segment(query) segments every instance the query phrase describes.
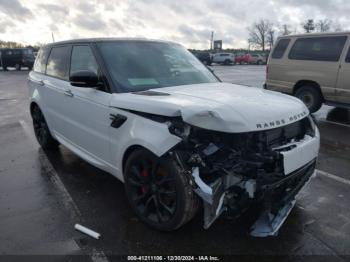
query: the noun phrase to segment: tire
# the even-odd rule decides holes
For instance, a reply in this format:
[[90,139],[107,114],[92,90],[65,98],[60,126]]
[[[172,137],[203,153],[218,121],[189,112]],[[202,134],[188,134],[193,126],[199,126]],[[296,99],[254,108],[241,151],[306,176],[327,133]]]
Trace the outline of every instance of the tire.
[[260,60],[258,60],[257,63],[257,65],[262,65],[262,61]]
[[145,149],[138,149],[131,153],[126,162],[124,176],[127,197],[132,209],[140,219],[142,221],[152,228],[163,231],[171,231],[180,227],[192,219],[198,210],[199,203],[199,199],[190,186],[189,179],[181,172],[180,168],[176,162],[168,156],[159,158],[149,151]]
[[52,137],[45,119],[39,107],[38,106],[34,106],[31,112],[33,122],[34,132],[37,140],[41,147],[46,150],[50,150],[57,149],[59,145],[59,142]]
[[312,114],[313,113],[317,111],[321,108],[323,100],[322,95],[319,91],[319,90],[312,86],[303,86],[297,90],[295,94],[296,97],[302,100]]
[[226,65],[229,65],[230,63],[230,59],[229,61],[228,59],[224,61],[225,66]]
[[15,67],[16,70],[19,71],[21,70],[21,65],[20,64],[16,64]]

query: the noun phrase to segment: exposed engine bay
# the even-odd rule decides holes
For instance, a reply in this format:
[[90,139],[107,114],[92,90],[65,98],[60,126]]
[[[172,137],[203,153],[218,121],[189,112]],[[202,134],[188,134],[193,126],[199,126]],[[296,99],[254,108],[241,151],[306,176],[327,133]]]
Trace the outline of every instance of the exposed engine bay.
[[[169,131],[184,140],[169,151],[179,164],[184,172],[191,178],[193,189],[203,201],[204,211],[204,228],[209,228],[216,219],[224,212],[233,217],[239,216],[253,205],[259,203],[263,208],[261,215],[251,229],[251,234],[255,236],[267,236],[276,234],[294,205],[296,195],[307,182],[314,172],[319,143],[314,137],[319,135],[311,117],[306,117],[298,121],[281,127],[268,130],[243,133],[226,133],[203,129],[188,125],[178,119],[169,123]],[[300,155],[300,146],[307,155]]]

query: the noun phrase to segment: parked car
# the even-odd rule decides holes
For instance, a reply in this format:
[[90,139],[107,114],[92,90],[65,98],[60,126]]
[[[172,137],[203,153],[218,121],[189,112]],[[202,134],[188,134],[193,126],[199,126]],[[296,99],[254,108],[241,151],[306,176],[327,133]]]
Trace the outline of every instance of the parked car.
[[303,101],[311,112],[317,112],[323,103],[340,107],[350,108],[350,54],[349,50],[350,42],[349,33],[342,33],[338,32],[334,33],[307,34],[286,36],[279,38],[269,57],[267,71],[267,78],[265,87],[270,90],[278,91],[293,95],[297,97]]
[[235,60],[235,64],[249,64],[252,58],[251,58],[250,54],[239,54],[241,55],[236,55]]
[[212,63],[213,61],[213,63],[229,65],[229,64],[233,64],[235,60],[235,58],[234,54],[230,53],[217,53],[213,55]]
[[236,217],[252,206],[261,206],[261,216],[252,227],[251,234],[257,236],[275,235],[295,203],[295,197],[314,173],[319,144],[319,132],[303,103],[289,96],[263,90],[221,82],[194,56],[180,45],[169,42],[122,39],[87,39],[52,43],[41,48],[28,79],[30,99],[30,111],[37,140],[44,149],[57,149],[60,143],[93,165],[113,175],[124,183],[127,197],[132,208],[141,221],[158,230],[175,230],[192,219],[200,206],[204,208],[204,227],[208,228],[224,211]]
[[203,64],[208,65],[210,66],[212,63],[212,55],[208,52],[198,52],[194,54]]
[[254,64],[261,65],[266,63],[266,57],[262,55],[258,54],[247,54],[246,60],[247,60],[249,64]]
[[22,67],[28,67],[30,71],[31,70],[33,66],[35,58],[33,54],[33,53],[32,49],[22,48],[13,49],[9,48],[4,48],[0,50],[1,54],[1,60],[0,58],[1,67],[2,65],[4,71],[6,71],[8,67],[15,67],[16,69],[17,70],[21,70]]

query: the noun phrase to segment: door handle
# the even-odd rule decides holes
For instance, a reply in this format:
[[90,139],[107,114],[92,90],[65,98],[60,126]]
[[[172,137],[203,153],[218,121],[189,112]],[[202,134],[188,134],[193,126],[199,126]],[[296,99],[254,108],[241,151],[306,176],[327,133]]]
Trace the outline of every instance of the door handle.
[[69,90],[65,90],[64,93],[66,96],[73,97],[74,95],[71,90],[67,89]]

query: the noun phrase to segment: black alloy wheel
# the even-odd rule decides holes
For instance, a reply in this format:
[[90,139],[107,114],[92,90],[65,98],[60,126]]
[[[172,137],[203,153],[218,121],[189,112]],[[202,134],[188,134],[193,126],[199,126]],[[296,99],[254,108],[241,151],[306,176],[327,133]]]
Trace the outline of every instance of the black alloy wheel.
[[145,149],[134,151],[127,160],[125,171],[125,186],[128,199],[132,208],[139,218],[144,222],[155,229],[167,231],[173,230],[179,227],[191,219],[194,215],[198,205],[197,197],[194,193],[187,180],[181,173],[173,161],[168,158],[159,158]]

